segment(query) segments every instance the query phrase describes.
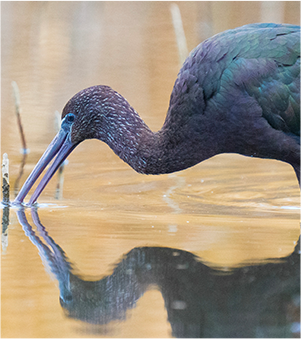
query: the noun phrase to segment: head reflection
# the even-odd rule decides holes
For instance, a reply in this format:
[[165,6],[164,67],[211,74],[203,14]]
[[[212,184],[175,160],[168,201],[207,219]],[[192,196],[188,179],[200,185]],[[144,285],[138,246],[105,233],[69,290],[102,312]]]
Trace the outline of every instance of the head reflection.
[[32,218],[39,236],[35,232],[27,220],[25,212],[21,209],[16,213],[26,235],[38,249],[45,266],[55,277],[59,283],[60,303],[67,316],[92,324],[104,325],[116,320],[125,320],[127,311],[132,308],[149,287],[156,285],[163,297],[174,337],[290,337],[296,334],[300,314],[297,302],[300,298],[300,265],[299,242],[291,255],[282,259],[280,263],[269,263],[238,268],[227,274],[207,266],[197,257],[191,253],[177,249],[160,247],[142,247],[134,248],[124,256],[116,266],[112,274],[93,281],[86,280],[72,269],[72,264],[63,250],[49,235],[45,228],[41,223],[36,209],[31,210]]

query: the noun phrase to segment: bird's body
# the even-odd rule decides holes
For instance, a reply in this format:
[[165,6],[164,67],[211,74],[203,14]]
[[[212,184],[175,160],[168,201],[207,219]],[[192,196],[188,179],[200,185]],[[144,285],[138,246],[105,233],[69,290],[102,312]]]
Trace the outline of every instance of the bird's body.
[[[94,86],[83,90],[75,95],[66,105],[62,114],[62,128],[67,134],[66,141],[68,145],[58,151],[59,155],[33,196],[30,202],[34,202],[60,164],[77,145],[85,139],[96,138],[107,143],[117,155],[131,166],[138,172],[148,174],[161,174],[182,170],[220,153],[236,153],[251,156],[281,160],[292,165],[299,180],[300,162],[300,27],[291,25],[261,24],[252,24],[221,33],[203,42],[190,53],[178,75],[170,99],[170,104],[162,130],[154,133],[146,125],[137,113],[121,95],[106,86]],[[16,201],[21,203],[43,168],[38,163],[36,173],[32,175],[22,189]],[[61,143],[50,147],[61,147]],[[43,161],[48,157],[46,150]]]
[[[182,101],[186,100],[185,106],[190,107],[189,111],[193,121],[190,125],[199,135],[204,135],[200,145],[207,144],[212,153],[237,153],[265,158],[273,158],[295,164],[300,157],[299,152],[300,120],[300,28],[295,26],[288,26],[265,24],[263,25],[250,25],[234,30],[225,32],[208,40],[195,49],[186,60],[176,82],[171,99],[171,108],[168,115],[175,115],[173,111],[177,111],[174,107],[179,106],[178,97]],[[177,109],[180,116],[181,109]],[[205,143],[208,137],[210,142]],[[197,98],[194,102],[193,97]]]

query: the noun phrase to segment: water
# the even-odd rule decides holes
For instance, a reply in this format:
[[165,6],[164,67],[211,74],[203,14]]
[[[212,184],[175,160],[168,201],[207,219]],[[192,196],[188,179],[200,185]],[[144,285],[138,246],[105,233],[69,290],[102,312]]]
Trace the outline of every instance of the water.
[[[57,177],[51,181],[39,199],[38,211],[10,209],[10,224],[2,235],[2,323],[2,337],[114,337],[231,336],[284,337],[298,336],[299,303],[298,255],[293,253],[299,234],[299,189],[293,170],[286,164],[270,160],[252,159],[236,155],[220,155],[183,172],[160,176],[144,176],[136,173],[119,159],[105,144],[92,139],[77,147],[65,165],[63,199],[54,199]],[[2,2],[2,153],[8,153],[10,161],[10,182],[13,187],[19,172],[21,143],[14,114],[11,81],[16,81],[20,90],[22,117],[29,153],[21,183],[25,179],[55,134],[54,112],[61,109],[70,97],[83,88],[97,84],[107,84],[125,96],[153,130],[158,130],[163,123],[173,82],[179,69],[178,53],[168,3],[156,2],[21,2]],[[210,35],[229,28],[260,20],[262,14],[260,3],[230,3],[182,2],[180,6],[189,50]],[[283,22],[299,23],[299,2],[288,2],[283,5]]]

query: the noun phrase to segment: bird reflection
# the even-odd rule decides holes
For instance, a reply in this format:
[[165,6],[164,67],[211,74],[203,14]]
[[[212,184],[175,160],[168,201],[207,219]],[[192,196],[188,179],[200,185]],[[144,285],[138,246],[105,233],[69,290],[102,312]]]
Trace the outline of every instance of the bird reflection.
[[191,253],[177,249],[160,247],[136,247],[126,254],[116,266],[112,274],[95,281],[85,280],[74,272],[71,262],[63,250],[49,235],[41,223],[36,209],[32,209],[32,218],[38,232],[39,237],[27,221],[23,208],[16,213],[26,235],[39,250],[40,255],[47,270],[52,272],[59,282],[60,304],[68,316],[91,324],[103,325],[115,320],[126,320],[126,312],[133,307],[147,289],[156,285],[162,294],[174,337],[300,337],[300,239],[293,253],[276,263],[271,261],[261,265],[248,265],[226,273],[222,271],[213,269],[202,263],[200,258]]

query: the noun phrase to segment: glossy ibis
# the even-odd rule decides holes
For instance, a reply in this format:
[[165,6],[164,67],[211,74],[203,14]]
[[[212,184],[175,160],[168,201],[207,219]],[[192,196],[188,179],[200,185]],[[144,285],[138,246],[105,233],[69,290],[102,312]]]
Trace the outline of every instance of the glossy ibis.
[[107,143],[117,155],[139,173],[150,174],[162,174],[183,170],[220,153],[237,153],[248,156],[276,159],[291,164],[300,181],[300,27],[287,24],[251,24],[215,35],[199,45],[190,53],[178,75],[171,95],[169,109],[162,129],[155,133],[151,131],[138,114],[122,96],[107,86],[94,86],[81,91],[71,98],[63,109],[61,129],[51,143],[26,181],[15,200],[16,203],[22,203],[28,192],[48,163],[57,156],[30,199],[29,204],[33,204],[58,168],[75,147],[86,139],[95,138]]

